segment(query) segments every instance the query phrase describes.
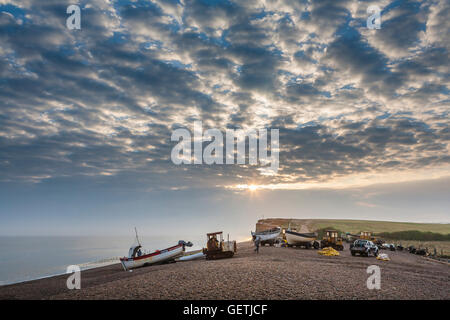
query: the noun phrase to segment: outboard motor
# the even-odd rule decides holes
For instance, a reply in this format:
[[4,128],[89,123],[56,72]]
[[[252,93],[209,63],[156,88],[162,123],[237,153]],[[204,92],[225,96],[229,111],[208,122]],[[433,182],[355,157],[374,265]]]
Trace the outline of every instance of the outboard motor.
[[183,246],[183,251],[187,245],[187,247],[192,247],[193,245],[190,241],[186,242],[183,240],[179,240],[178,244],[182,244]]

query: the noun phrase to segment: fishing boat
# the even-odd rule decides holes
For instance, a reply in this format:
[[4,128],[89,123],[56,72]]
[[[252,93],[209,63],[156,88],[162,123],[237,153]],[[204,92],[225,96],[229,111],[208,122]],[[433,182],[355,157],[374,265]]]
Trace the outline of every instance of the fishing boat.
[[259,237],[261,246],[262,245],[266,245],[264,244],[268,243],[271,245],[273,245],[280,234],[281,233],[281,229],[280,227],[276,227],[274,228],[258,232],[251,232],[251,234],[254,241],[257,237]]
[[125,271],[131,269],[149,265],[153,264],[166,262],[174,260],[178,257],[182,256],[185,250],[185,246],[192,247],[192,242],[186,242],[182,240],[178,241],[178,244],[162,250],[157,250],[151,253],[145,254],[142,253],[142,247],[139,241],[136,230],[136,237],[137,243],[130,247],[128,257],[120,258],[120,261]]
[[183,256],[176,259],[176,261],[188,261],[192,260],[201,259],[205,258],[207,256],[201,251],[199,252],[190,254],[186,253],[187,254]]
[[292,246],[293,245],[310,247],[316,239],[317,237],[318,236],[314,233],[301,233],[290,230],[286,230],[285,233],[286,238],[288,245]]

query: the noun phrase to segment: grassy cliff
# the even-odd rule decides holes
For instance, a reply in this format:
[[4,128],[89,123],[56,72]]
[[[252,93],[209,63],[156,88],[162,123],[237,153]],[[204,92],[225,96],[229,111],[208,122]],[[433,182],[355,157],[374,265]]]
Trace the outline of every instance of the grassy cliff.
[[326,228],[332,228],[344,232],[349,232],[353,234],[357,234],[361,231],[370,231],[380,236],[387,241],[389,241],[406,246],[413,245],[419,248],[428,248],[432,253],[435,247],[438,253],[446,255],[450,255],[450,243],[449,239],[450,229],[450,224],[422,223],[379,221],[357,220],[329,219],[300,219],[278,218],[260,219],[256,226],[256,230],[261,230],[276,226],[280,226],[286,229],[289,225],[299,231],[320,231]]
[[446,235],[450,234],[450,224],[422,223],[399,222],[383,221],[357,220],[331,219],[300,219],[278,218],[269,218],[257,221],[260,227],[266,225],[278,225],[282,227],[286,227],[290,224],[292,228],[300,229],[303,225],[311,231],[331,227],[345,232],[358,233],[361,231],[371,231],[375,233],[391,233],[405,231],[431,232]]

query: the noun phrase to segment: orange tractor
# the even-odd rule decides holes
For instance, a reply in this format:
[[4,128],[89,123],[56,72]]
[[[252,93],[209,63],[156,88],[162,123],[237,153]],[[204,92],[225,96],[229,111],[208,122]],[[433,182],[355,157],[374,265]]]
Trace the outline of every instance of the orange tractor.
[[371,242],[375,243],[380,248],[384,241],[381,239],[374,236],[372,232],[366,231],[361,231],[359,238],[361,239],[373,241]]
[[224,241],[223,236],[223,232],[216,232],[212,233],[207,233],[207,246],[203,250],[203,254],[205,254],[207,260],[213,260],[233,257],[237,250],[236,241]]
[[321,247],[323,248],[327,247],[331,247],[336,250],[341,251],[344,249],[342,238],[338,236],[338,231],[334,230],[325,230],[325,233],[323,238],[321,241]]

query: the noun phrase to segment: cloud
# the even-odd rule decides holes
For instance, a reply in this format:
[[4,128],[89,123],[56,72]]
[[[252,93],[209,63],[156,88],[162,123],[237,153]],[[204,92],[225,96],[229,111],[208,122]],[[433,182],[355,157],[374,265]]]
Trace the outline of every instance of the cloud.
[[385,9],[382,13],[382,32],[370,32],[374,30],[363,30],[370,44],[375,48],[391,58],[399,58],[411,55],[413,50],[420,44],[420,39],[425,28],[425,23],[428,12],[428,7],[429,3],[425,2],[411,1],[406,2],[400,2]]
[[[68,30],[65,25],[66,5],[58,1],[23,1],[2,1],[0,5],[0,98],[0,180],[31,182],[64,178],[82,177],[162,189],[254,183],[271,184],[321,183],[358,174],[376,174],[382,172],[406,172],[413,177],[415,170],[436,170],[444,176],[448,163],[448,41],[446,36],[448,4],[443,0],[396,4],[383,1],[382,30],[365,30],[367,1],[115,1],[81,1],[82,30]],[[205,128],[280,128],[280,169],[277,176],[263,176],[256,166],[175,166],[170,161],[171,133],[174,128],[192,126],[194,120],[203,120]]]

